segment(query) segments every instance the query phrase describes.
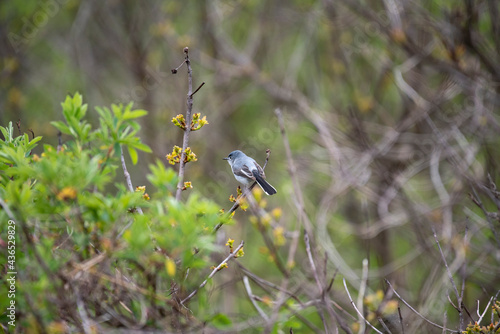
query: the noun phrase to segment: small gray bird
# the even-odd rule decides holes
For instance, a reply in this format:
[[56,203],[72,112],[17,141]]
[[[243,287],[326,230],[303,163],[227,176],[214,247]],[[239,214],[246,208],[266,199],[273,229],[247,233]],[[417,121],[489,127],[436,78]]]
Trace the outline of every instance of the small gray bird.
[[242,151],[236,150],[227,155],[229,156],[222,160],[227,160],[237,181],[245,185],[248,185],[255,181],[258,183],[258,184],[267,195],[272,195],[277,193],[276,189],[265,180],[265,174],[263,170],[259,164],[252,158],[247,156]]

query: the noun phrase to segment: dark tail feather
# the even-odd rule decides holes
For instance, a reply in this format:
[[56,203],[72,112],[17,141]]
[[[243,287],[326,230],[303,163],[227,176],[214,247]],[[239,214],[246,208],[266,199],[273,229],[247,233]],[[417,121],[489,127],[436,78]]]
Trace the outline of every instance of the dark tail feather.
[[256,179],[256,181],[264,192],[268,195],[272,195],[277,193],[276,189],[271,185],[264,179],[261,176],[254,172],[254,175]]

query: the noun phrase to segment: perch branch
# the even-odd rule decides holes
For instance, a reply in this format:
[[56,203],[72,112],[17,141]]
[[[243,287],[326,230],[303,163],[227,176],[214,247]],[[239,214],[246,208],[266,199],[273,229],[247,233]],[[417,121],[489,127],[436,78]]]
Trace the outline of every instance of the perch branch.
[[[248,193],[250,193],[257,183],[255,182],[252,184],[246,189],[245,190],[240,197],[238,197],[236,201],[227,213],[227,216],[230,216],[233,212],[237,210],[240,205],[240,201],[241,201],[246,197]],[[266,167],[270,156],[271,150],[267,148],[266,153],[266,157],[264,165],[263,164],[262,168],[264,171]],[[219,224],[215,226],[213,232],[216,232],[222,227],[223,223],[219,223]]]

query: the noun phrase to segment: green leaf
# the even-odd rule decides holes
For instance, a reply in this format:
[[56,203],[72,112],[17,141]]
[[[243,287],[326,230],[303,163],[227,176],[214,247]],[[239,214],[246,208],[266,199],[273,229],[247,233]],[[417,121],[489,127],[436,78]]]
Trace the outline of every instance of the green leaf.
[[152,151],[151,149],[148,145],[138,142],[128,144],[136,149],[149,153],[153,152]]
[[71,133],[68,127],[63,122],[59,121],[52,121],[51,124],[60,131],[65,134],[71,135]]
[[138,154],[136,150],[133,147],[129,146],[128,145],[128,149],[131,159],[132,163],[135,165],[137,163],[138,159]]
[[217,313],[212,319],[211,322],[217,329],[221,329],[228,328],[232,323],[231,319],[226,315],[221,313]]
[[135,110],[133,111],[126,111],[123,116],[123,120],[126,120],[138,118],[145,116],[148,112],[145,110]]

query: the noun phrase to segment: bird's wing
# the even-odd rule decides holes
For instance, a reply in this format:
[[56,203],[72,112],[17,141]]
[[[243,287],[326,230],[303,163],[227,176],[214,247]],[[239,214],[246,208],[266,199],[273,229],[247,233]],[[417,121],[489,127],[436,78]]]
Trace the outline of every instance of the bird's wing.
[[233,173],[237,176],[238,176],[250,179],[255,179],[255,178],[252,172],[247,165],[243,165],[242,168],[233,170]]
[[258,163],[254,161],[254,164],[257,169],[260,176],[265,179],[266,177],[264,171]]

